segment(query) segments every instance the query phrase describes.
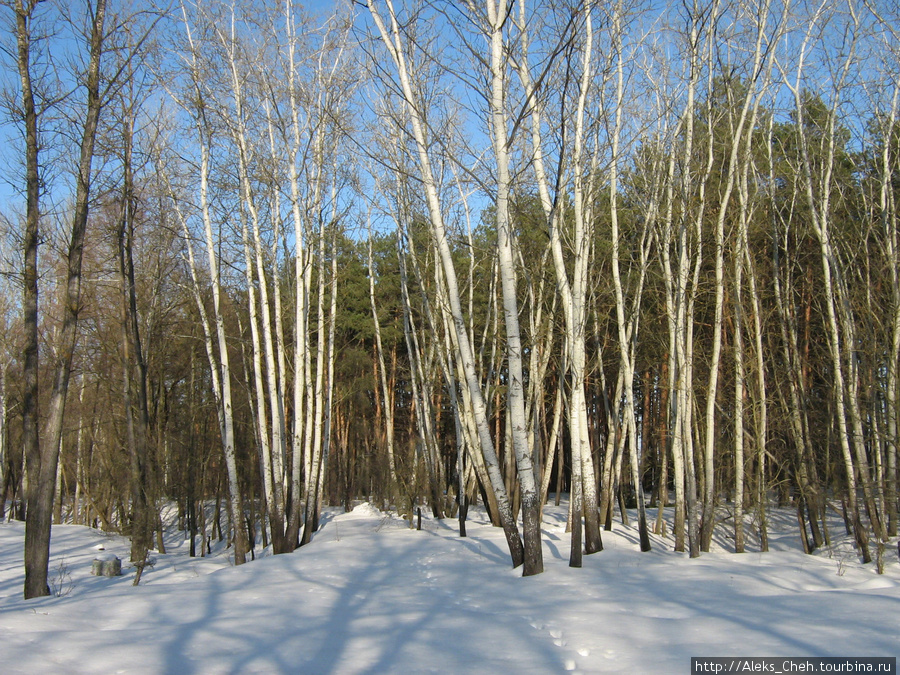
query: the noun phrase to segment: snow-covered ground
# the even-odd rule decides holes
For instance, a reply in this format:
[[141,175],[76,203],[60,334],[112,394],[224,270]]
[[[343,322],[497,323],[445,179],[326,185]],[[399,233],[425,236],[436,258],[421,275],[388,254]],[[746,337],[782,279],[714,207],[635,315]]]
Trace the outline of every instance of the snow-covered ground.
[[[897,656],[900,651],[900,569],[895,542],[887,549],[885,575],[859,563],[845,542],[810,557],[800,552],[789,514],[773,514],[770,552],[735,555],[722,548],[693,560],[672,550],[671,541],[653,537],[653,552],[640,553],[635,530],[616,523],[613,532],[603,532],[605,551],[585,558],[582,570],[570,569],[563,511],[550,506],[544,513],[544,574],[526,579],[510,568],[502,532],[487,525],[477,511],[468,523],[469,538],[458,538],[455,521],[425,521],[422,532],[408,529],[406,522],[363,505],[350,514],[327,513],[324,525],[311,544],[290,555],[263,557],[235,569],[222,552],[206,558],[188,558],[188,544],[172,531],[166,555],[154,554],[156,564],[144,572],[140,587],[133,587],[127,540],[76,526],[53,527],[51,575],[56,596],[30,601],[22,600],[24,524],[0,522],[0,674],[93,673],[305,673],[689,673],[691,656]],[[124,574],[113,579],[89,575],[99,545],[123,558]]]

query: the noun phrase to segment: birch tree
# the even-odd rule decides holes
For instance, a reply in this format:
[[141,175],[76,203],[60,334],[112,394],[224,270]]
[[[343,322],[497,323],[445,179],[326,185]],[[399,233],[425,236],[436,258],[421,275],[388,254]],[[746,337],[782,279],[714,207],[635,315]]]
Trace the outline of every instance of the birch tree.
[[[498,253],[506,335],[506,363],[508,372],[506,406],[508,410],[512,448],[515,454],[522,504],[525,560],[524,575],[538,574],[543,571],[540,537],[540,502],[534,471],[532,452],[528,442],[528,426],[525,414],[525,383],[522,362],[522,339],[519,324],[519,306],[517,296],[517,275],[513,251],[514,239],[509,209],[511,185],[509,144],[511,140],[506,110],[508,67],[505,51],[504,30],[513,7],[494,0],[486,0],[486,32],[490,40],[490,127],[496,164],[496,193],[495,200]],[[475,11],[474,4],[470,2],[470,11]]]
[[[232,12],[229,33],[217,29],[217,36],[223,51],[230,78],[233,111],[230,128],[238,158],[237,166],[242,209],[241,228],[244,253],[244,268],[247,281],[249,318],[252,339],[255,392],[259,445],[261,450],[263,478],[273,548],[277,553],[284,552],[285,520],[285,501],[283,464],[286,453],[285,426],[282,385],[276,365],[276,341],[272,324],[270,298],[261,237],[261,218],[255,190],[250,177],[251,164],[255,161],[254,150],[248,137],[245,90],[247,74],[239,61],[239,51],[246,52],[249,47],[239,41],[236,31],[239,18]],[[255,54],[240,54],[251,59],[261,58],[264,52]]]
[[[192,247],[187,247],[195,299],[203,321],[206,348],[219,415],[221,439],[227,472],[234,539],[234,559],[236,565],[245,563],[248,549],[247,533],[243,516],[243,503],[237,470],[232,389],[232,376],[226,331],[219,260],[219,249],[214,232],[209,193],[210,155],[215,134],[206,104],[213,100],[206,88],[209,74],[204,66],[186,5],[181,5],[188,52],[183,56],[186,72],[185,94],[181,96],[176,92],[170,92],[188,114],[196,137],[199,156],[197,181],[198,207],[207,257],[207,261],[213,305],[213,320],[208,323],[200,291]],[[187,217],[182,209],[177,209],[187,241],[191,240]],[[210,322],[215,324],[214,339]]]
[[[811,27],[805,34],[801,44],[793,77],[785,81],[794,98],[796,121],[800,153],[799,167],[803,192],[810,215],[810,225],[818,241],[822,268],[829,348],[834,376],[835,413],[837,420],[840,445],[846,472],[848,503],[857,546],[864,561],[871,561],[867,535],[860,518],[857,500],[857,469],[860,476],[867,511],[876,536],[882,536],[882,529],[874,501],[868,460],[866,456],[858,396],[857,362],[854,356],[855,322],[849,309],[844,271],[839,267],[833,242],[831,205],[836,156],[838,149],[838,113],[841,97],[846,94],[847,80],[855,61],[861,21],[852,2],[847,9],[847,21],[836,28],[844,31],[846,48],[840,55],[828,83],[834,98],[831,109],[826,111],[816,148],[807,120],[811,110],[804,100],[805,69],[814,34]],[[826,24],[833,15],[821,4],[811,18],[810,27]]]
[[[725,299],[725,223],[732,197],[737,186],[741,197],[746,197],[746,192],[736,185],[741,178],[739,174],[739,158],[743,155],[749,161],[753,128],[758,107],[759,86],[765,84],[763,76],[768,70],[764,55],[771,52],[766,46],[774,41],[766,34],[769,17],[769,2],[763,2],[750,16],[749,30],[753,31],[754,39],[742,98],[734,98],[740,91],[727,91],[730,148],[727,144],[728,156],[716,219],[715,232],[715,290],[712,352],[706,406],[705,446],[704,455],[706,468],[701,537],[701,550],[709,551],[715,519],[714,513],[716,490],[714,465],[716,433],[716,404],[722,353],[723,314]],[[743,328],[740,304],[740,287],[743,270],[743,257],[740,250],[735,255],[736,261],[735,283],[737,296],[735,307],[737,325],[735,332],[736,367],[735,416],[735,476],[743,476],[743,345],[741,332]],[[738,249],[746,236],[747,206],[745,199],[739,199]],[[739,477],[741,485],[735,488],[735,523],[742,517],[743,484]]]
[[[412,130],[418,167],[427,202],[432,236],[438,249],[451,311],[459,360],[465,374],[466,386],[473,409],[479,440],[493,490],[497,496],[498,509],[514,567],[525,563],[524,549],[505,489],[488,424],[485,402],[475,368],[475,362],[462,309],[456,271],[447,237],[442,208],[426,140],[426,127],[423,117],[422,101],[417,97],[413,88],[402,33],[392,1],[388,0],[384,3],[388,18],[385,22],[374,0],[369,0],[367,5],[381,41],[388,53],[395,69],[403,103]],[[537,572],[530,567],[528,573]]]
[[[639,444],[634,396],[635,368],[634,364],[644,279],[648,268],[651,228],[646,224],[642,227],[638,244],[638,262],[634,287],[630,289],[630,308],[626,308],[625,290],[622,278],[622,262],[618,204],[620,149],[623,121],[624,75],[624,62],[626,57],[622,37],[622,2],[616,8],[611,19],[612,28],[615,77],[614,119],[611,143],[611,156],[609,174],[609,195],[612,248],[612,266],[617,318],[620,366],[624,383],[624,403],[625,433],[628,438],[630,466],[638,510],[640,543],[642,551],[650,551],[650,544],[645,509],[643,488],[640,473]],[[658,207],[654,199],[649,205],[647,221],[651,222]]]
[[[572,245],[573,272],[570,279],[562,243],[564,198],[558,193],[562,186],[558,185],[556,195],[551,194],[550,182],[544,159],[543,125],[546,117],[542,98],[538,96],[536,80],[530,71],[528,17],[524,2],[520,2],[518,16],[522,57],[515,64],[531,111],[530,124],[533,166],[540,198],[550,237],[550,247],[566,324],[566,348],[569,377],[568,416],[570,443],[572,450],[572,512],[578,516],[573,520],[570,565],[581,566],[582,528],[581,513],[584,517],[584,546],[588,554],[602,550],[597,509],[596,482],[587,430],[587,411],[584,388],[586,361],[585,351],[587,274],[592,230],[591,217],[584,212],[591,202],[585,195],[586,183],[593,179],[586,175],[585,161],[590,165],[591,157],[585,157],[585,108],[591,86],[593,51],[592,3],[588,3],[583,14],[584,36],[576,120],[573,165],[574,169],[575,229]],[[557,50],[561,51],[573,37],[567,28],[559,40]]]
[[[707,205],[707,189],[714,161],[712,137],[698,139],[697,104],[697,89],[711,74],[709,69],[714,43],[711,28],[716,25],[721,7],[719,1],[704,5],[694,2],[686,11],[684,32],[678,36],[685,48],[684,66],[687,71],[682,110],[676,125],[668,127],[680,146],[671,153],[667,170],[667,186],[658,237],[660,262],[665,288],[667,322],[669,331],[669,373],[672,396],[672,449],[675,490],[675,549],[684,550],[685,523],[691,557],[700,555],[700,546],[693,416],[694,314],[703,254],[703,223]],[[680,174],[675,171],[678,160],[681,164]],[[713,115],[707,106],[707,118]]]
[[883,232],[883,253],[890,277],[890,312],[887,321],[887,342],[890,346],[887,354],[885,391],[887,424],[886,439],[887,452],[884,491],[886,534],[890,537],[897,536],[898,523],[897,446],[900,436],[900,409],[898,405],[898,387],[900,383],[900,241],[898,227],[897,198],[891,179],[898,171],[898,158],[900,147],[897,142],[900,110],[900,81],[896,69],[899,55],[896,46],[898,35],[895,21],[878,12],[881,30],[881,40],[877,43],[884,48],[884,73],[894,73],[882,96],[884,100],[876,109],[879,152],[876,159],[878,180],[877,211]]

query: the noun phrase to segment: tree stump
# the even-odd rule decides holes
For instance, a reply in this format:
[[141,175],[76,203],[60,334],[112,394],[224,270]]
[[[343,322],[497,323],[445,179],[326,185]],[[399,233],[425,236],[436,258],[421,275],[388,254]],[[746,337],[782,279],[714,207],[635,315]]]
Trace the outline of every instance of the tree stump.
[[112,554],[107,554],[96,557],[93,561],[92,566],[92,575],[111,577],[121,575],[121,560],[116,556]]

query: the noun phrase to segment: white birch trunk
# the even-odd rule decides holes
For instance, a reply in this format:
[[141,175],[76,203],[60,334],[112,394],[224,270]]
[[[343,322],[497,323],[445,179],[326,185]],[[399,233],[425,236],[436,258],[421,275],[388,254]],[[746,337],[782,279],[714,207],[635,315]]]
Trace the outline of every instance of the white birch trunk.
[[313,412],[310,429],[312,433],[308,437],[311,448],[308,459],[308,468],[306,476],[306,493],[307,497],[305,522],[300,544],[303,545],[311,541],[312,534],[318,527],[318,502],[319,498],[318,487],[323,464],[323,438],[325,434],[326,379],[325,364],[327,341],[327,328],[325,310],[326,271],[325,256],[325,232],[323,226],[318,233],[318,249],[316,262],[318,266],[316,310],[317,314],[317,336],[314,387],[310,401]]
[[673,531],[675,539],[674,550],[681,552],[685,550],[685,474],[681,422],[680,373],[681,363],[678,337],[679,307],[682,295],[679,291],[679,280],[674,271],[671,250],[678,236],[675,231],[675,153],[671,151],[668,162],[665,197],[665,215],[657,237],[659,244],[660,265],[664,282],[666,315],[668,331],[668,376],[669,406],[668,417],[670,446],[669,451],[672,457],[675,498]]
[[[314,515],[317,524],[323,501],[324,485],[331,445],[332,412],[333,408],[334,390],[335,341],[337,306],[337,295],[338,289],[336,232],[332,232],[330,292],[330,302],[328,316],[328,337],[326,355],[327,362],[324,422],[323,427],[322,454],[318,470],[318,480],[316,488],[316,505]],[[332,203],[336,202],[333,190],[332,197]]]
[[734,394],[735,416],[735,461],[734,533],[736,552],[744,552],[743,508],[745,465],[744,452],[744,401],[743,302],[742,298],[744,269],[748,272],[749,294],[752,311],[754,346],[757,359],[757,418],[756,431],[757,459],[760,469],[758,494],[759,522],[761,548],[768,549],[765,518],[765,502],[764,468],[767,428],[766,384],[761,312],[755,268],[750,255],[748,228],[751,217],[750,179],[754,133],[762,96],[769,85],[773,61],[763,62],[762,46],[769,14],[769,1],[765,0],[757,24],[757,38],[754,56],[753,80],[760,79],[759,89],[756,93],[749,87],[744,109],[753,100],[747,120],[738,180],[738,245],[734,255],[735,319],[734,355],[735,361],[735,390]]
[[523,574],[527,576],[543,572],[543,566],[540,535],[540,506],[531,450],[528,443],[528,423],[525,414],[525,396],[521,336],[518,314],[517,283],[513,250],[513,232],[509,213],[510,179],[507,119],[504,107],[506,70],[504,50],[503,27],[506,22],[508,9],[495,0],[487,0],[487,13],[490,26],[491,124],[497,172],[496,216],[498,240],[498,251],[506,333],[507,377],[507,408],[509,415],[511,440],[515,456],[522,502],[525,561]]
[[[880,522],[870,500],[869,472],[863,442],[862,426],[856,393],[853,349],[853,318],[844,310],[846,303],[845,289],[831,238],[831,184],[835,161],[837,104],[829,111],[822,139],[823,167],[814,169],[811,157],[810,139],[804,127],[803,85],[806,51],[822,16],[824,5],[815,14],[801,46],[795,82],[785,81],[794,97],[801,156],[801,176],[810,216],[810,223],[819,244],[824,286],[823,293],[828,329],[828,342],[833,371],[836,414],[842,455],[845,466],[848,489],[848,504],[857,546],[864,562],[871,562],[867,534],[860,519],[857,495],[857,469],[860,474],[869,514],[876,536],[881,534]],[[855,55],[856,34],[854,30],[837,80],[833,84],[835,97],[843,94],[843,84]],[[843,362],[847,353],[847,365]]]
[[[233,15],[231,35],[218,34],[228,54],[234,112],[232,132],[238,151],[238,167],[242,204],[247,213],[241,215],[252,341],[258,429],[264,474],[264,486],[274,553],[284,553],[284,527],[283,460],[285,453],[283,397],[277,371],[275,352],[275,340],[271,322],[271,316],[260,229],[260,219],[253,188],[250,183],[249,166],[252,158],[245,127],[245,111],[242,78],[236,56],[237,40]],[[252,250],[247,229],[248,216],[252,232]],[[270,418],[266,411],[265,398],[269,401]],[[265,377],[263,373],[263,359],[265,363]]]
[[891,181],[897,159],[894,155],[896,151],[891,141],[896,135],[898,107],[900,96],[900,84],[895,80],[890,110],[886,120],[882,121],[883,130],[881,135],[883,145],[880,160],[881,179],[879,193],[879,206],[884,230],[885,252],[891,277],[892,299],[890,330],[890,341],[891,347],[887,360],[887,374],[885,390],[887,405],[887,481],[885,487],[887,534],[891,538],[897,535],[898,525],[897,484],[897,448],[900,429],[900,410],[898,406],[898,388],[900,384],[900,246],[898,242],[898,226],[897,207]]
[[422,281],[418,272],[414,254],[411,250],[408,255],[400,245],[401,229],[398,224],[398,251],[400,275],[401,297],[403,309],[403,329],[410,366],[410,383],[412,390],[413,408],[417,438],[416,442],[417,450],[416,455],[421,454],[425,462],[429,486],[429,498],[435,517],[442,517],[439,502],[439,494],[436,481],[433,450],[434,442],[432,427],[432,413],[431,394],[427,368],[423,363],[426,359],[422,352],[409,295],[408,276],[406,257],[410,257],[416,270],[417,281],[422,288]]
[[[287,251],[287,244],[284,240],[281,210],[281,189],[279,184],[282,178],[281,171],[274,171],[275,184],[271,186],[272,207],[270,216],[272,223],[272,242],[270,255],[275,272],[273,276],[273,298],[275,349],[277,365],[277,377],[274,389],[277,396],[277,408],[279,412],[279,438],[277,444],[273,441],[273,447],[280,448],[278,475],[281,477],[285,521],[289,524],[291,506],[288,502],[288,494],[293,499],[298,499],[299,495],[291,492],[291,477],[288,472],[288,442],[287,413],[285,409],[288,379],[282,291],[278,271],[279,248],[282,243]],[[275,167],[280,163],[274,131],[274,126],[268,99],[265,105],[269,137],[271,161]],[[258,249],[257,254],[257,267],[260,274],[265,275],[264,268],[259,262],[262,258]],[[286,537],[283,548],[285,553],[295,548]],[[274,387],[270,383],[270,397]],[[261,247],[261,241],[256,241],[257,246]]]
[[[574,181],[576,232],[573,242],[574,271],[570,282],[562,246],[560,205],[552,201],[543,158],[542,124],[543,117],[540,104],[531,105],[531,130],[532,158],[541,202],[549,230],[551,251],[565,320],[571,394],[568,398],[569,434],[573,457],[577,453],[580,460],[572,463],[572,482],[581,484],[577,496],[578,506],[572,511],[579,515],[579,531],[573,533],[572,546],[582,546],[582,537],[588,554],[602,550],[597,510],[596,481],[587,429],[587,411],[584,392],[584,375],[586,366],[585,341],[586,322],[585,299],[589,250],[590,222],[584,219],[584,185],[581,179],[584,142],[584,109],[590,83],[593,34],[591,20],[592,2],[585,7],[586,42],[583,52],[576,130],[574,169],[580,176]],[[516,67],[528,99],[535,100],[535,86],[527,65],[528,45],[524,0],[519,1],[519,18],[525,62]],[[583,512],[586,529],[581,537],[580,519]],[[575,565],[581,565],[579,555]]]
[[497,496],[498,508],[514,567],[524,563],[524,553],[521,539],[508,501],[489,429],[485,405],[462,310],[455,268],[446,234],[440,201],[427,147],[418,98],[414,94],[401,41],[400,30],[391,0],[384,0],[389,13],[391,27],[389,31],[375,6],[375,0],[368,0],[367,5],[379,32],[382,41],[389,53],[397,70],[405,106],[411,122],[423,187],[431,220],[432,235],[435,239],[444,273],[460,357],[472,406],[482,452],[494,492]]
[[[218,248],[214,235],[209,200],[209,158],[212,135],[204,104],[207,99],[203,82],[203,73],[198,60],[198,49],[194,42],[186,11],[182,5],[184,25],[190,49],[191,93],[196,108],[183,104],[191,115],[196,129],[200,155],[199,176],[199,206],[205,240],[213,301],[213,316],[215,324],[216,344],[214,344],[200,293],[192,247],[188,245],[189,259],[195,299],[203,319],[206,348],[220,414],[220,426],[228,483],[230,508],[234,533],[235,565],[242,564],[247,560],[248,540],[243,514],[243,503],[240,492],[235,451],[234,419],[231,386],[231,372],[221,296],[221,284],[217,255]],[[179,209],[179,218],[188,244],[190,239],[186,217]]]
[[[620,135],[622,126],[624,76],[619,7],[617,7],[613,22],[615,49],[618,55],[616,61],[616,92],[612,149],[609,173],[609,187],[613,274],[617,321],[620,364],[624,382],[625,409],[624,414],[632,479],[638,513],[640,545],[643,552],[651,550],[645,510],[644,497],[639,469],[640,465],[634,396],[634,346],[637,340],[637,323],[644,275],[647,267],[646,247],[642,241],[639,275],[640,279],[632,301],[634,305],[632,313],[626,317],[625,296],[621,274],[618,198],[618,180]],[[647,213],[649,220],[653,213]]]
[[[292,501],[286,536],[286,545],[293,548],[298,544],[302,517],[303,469],[308,454],[305,440],[309,433],[306,412],[311,408],[310,399],[306,397],[308,382],[306,366],[309,352],[308,341],[308,295],[310,268],[305,242],[306,235],[301,208],[300,178],[298,164],[301,159],[301,145],[302,133],[295,70],[295,48],[296,32],[292,10],[292,2],[285,3],[285,20],[288,39],[288,60],[289,64],[288,89],[290,108],[290,150],[288,160],[288,171],[294,243],[294,296],[293,413],[291,483]],[[319,181],[314,179],[313,186],[315,194],[319,195]],[[318,209],[319,204],[314,199],[313,208]],[[321,159],[317,154],[313,161]]]
[[201,207],[212,286],[214,316],[218,348],[218,364],[221,372],[220,376],[223,437],[223,448],[228,476],[232,516],[235,535],[235,565],[243,564],[248,547],[246,530],[243,518],[243,503],[240,493],[235,448],[234,418],[231,387],[231,370],[221,297],[221,287],[217,259],[217,245],[213,235],[212,223],[207,196],[208,190],[208,147],[201,145]]
[[[369,294],[374,326],[376,353],[380,378],[380,383],[384,410],[385,440],[388,459],[391,484],[390,488],[391,494],[396,494],[399,486],[394,449],[394,416],[392,392],[390,392],[382,342],[381,327],[375,295],[375,273],[373,251],[373,237],[370,220],[369,222],[367,254],[369,281]],[[402,255],[402,252],[398,251],[398,255]]]
[[[705,454],[706,474],[701,536],[701,550],[709,552],[715,521],[714,513],[716,493],[714,462],[716,438],[716,402],[722,350],[723,317],[725,289],[724,271],[725,261],[725,220],[738,175],[739,153],[744,142],[744,130],[753,108],[755,92],[754,85],[761,71],[767,12],[767,6],[761,14],[757,29],[753,63],[750,78],[737,121],[732,128],[728,163],[725,176],[725,186],[718,208],[715,233],[715,315],[713,325],[713,344],[707,393],[705,436]],[[735,257],[735,357],[736,361],[735,410],[735,464],[741,491],[743,490],[743,445],[744,441],[743,418],[743,327],[740,303],[743,265],[743,257],[739,252]],[[735,519],[737,528],[738,510],[742,505],[742,493],[735,495]],[[751,151],[748,137],[744,150],[748,155]],[[746,234],[743,230],[739,235],[739,245]],[[743,210],[739,217],[747,218]]]

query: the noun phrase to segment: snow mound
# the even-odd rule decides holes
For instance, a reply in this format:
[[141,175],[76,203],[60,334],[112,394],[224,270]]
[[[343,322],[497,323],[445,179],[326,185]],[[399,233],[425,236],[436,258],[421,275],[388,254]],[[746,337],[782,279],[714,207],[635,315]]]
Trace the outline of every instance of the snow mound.
[[352,509],[351,513],[356,516],[363,517],[372,517],[379,518],[383,516],[382,512],[379,509],[368,502],[363,502]]

